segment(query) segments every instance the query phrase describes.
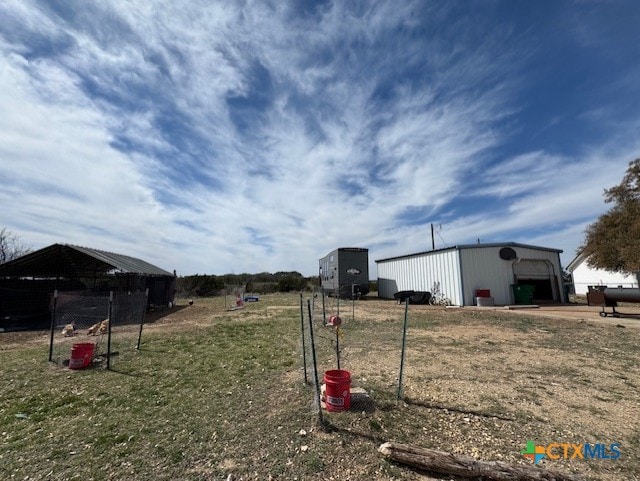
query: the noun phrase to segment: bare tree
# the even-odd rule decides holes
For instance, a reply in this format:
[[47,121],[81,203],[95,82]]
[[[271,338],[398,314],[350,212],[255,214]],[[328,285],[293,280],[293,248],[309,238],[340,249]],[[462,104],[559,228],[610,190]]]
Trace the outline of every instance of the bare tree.
[[18,235],[10,231],[3,226],[0,230],[0,264],[3,264],[14,259],[31,252],[31,248],[23,244]]

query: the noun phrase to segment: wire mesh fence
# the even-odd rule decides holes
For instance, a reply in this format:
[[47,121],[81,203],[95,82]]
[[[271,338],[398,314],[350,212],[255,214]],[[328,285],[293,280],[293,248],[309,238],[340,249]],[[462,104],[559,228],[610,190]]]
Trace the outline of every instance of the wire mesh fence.
[[225,310],[235,310],[239,309],[244,308],[245,298],[245,288],[242,284],[237,286],[225,286],[224,293],[225,298],[224,299]]
[[[339,411],[372,412],[378,405],[394,402],[402,393],[400,382],[403,342],[403,305],[391,311],[381,310],[377,312],[365,308],[367,300],[342,299],[327,296],[321,291],[315,291],[311,297],[306,299],[301,294],[301,343],[305,381],[311,388],[313,395],[313,412],[322,420],[324,415]],[[345,386],[350,393],[344,396]]]
[[139,344],[147,303],[147,292],[79,292],[63,292],[55,294],[52,315],[49,360],[61,367],[80,368],[92,365],[110,368],[131,358]]

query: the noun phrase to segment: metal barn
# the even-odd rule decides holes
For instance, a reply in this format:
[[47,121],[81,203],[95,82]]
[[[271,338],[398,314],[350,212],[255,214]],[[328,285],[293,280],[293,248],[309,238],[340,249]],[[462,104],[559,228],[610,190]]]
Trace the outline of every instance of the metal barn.
[[165,306],[174,301],[176,286],[176,273],[171,273],[137,258],[89,248],[65,244],[54,244],[0,265],[0,330],[26,329],[48,327],[50,320],[51,299],[54,291],[74,292],[143,291],[149,288],[148,307]]
[[481,244],[461,245],[443,249],[383,259],[376,260],[378,275],[378,294],[380,298],[392,299],[395,292],[412,290],[432,292],[438,290],[451,301],[452,305],[465,306],[475,305],[477,291],[489,291],[495,305],[507,305],[516,303],[515,294],[520,286],[533,289],[533,302],[565,302],[560,259],[561,250],[514,243]]
[[339,248],[332,251],[324,257],[319,260],[319,274],[322,288],[331,295],[343,297],[352,297],[352,295],[366,295],[369,291],[368,249],[364,248]]

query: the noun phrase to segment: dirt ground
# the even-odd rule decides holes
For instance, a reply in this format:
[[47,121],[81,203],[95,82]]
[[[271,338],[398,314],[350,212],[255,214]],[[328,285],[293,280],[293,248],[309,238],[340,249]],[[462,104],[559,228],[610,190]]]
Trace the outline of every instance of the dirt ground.
[[600,316],[601,308],[591,306],[575,304],[562,304],[560,305],[541,305],[534,307],[524,307],[518,308],[514,306],[510,309],[502,307],[469,307],[468,309],[503,311],[507,310],[511,313],[516,314],[536,316],[559,319],[582,321],[605,325],[622,326],[630,328],[640,329],[640,307],[636,305],[622,305],[616,308],[616,316],[613,316],[612,308],[606,308],[607,317]]
[[[371,466],[381,465],[376,449],[380,442],[395,441],[470,456],[480,460],[527,464],[521,453],[528,439],[543,444],[558,442],[621,443],[623,456],[620,462],[605,460],[542,460],[542,468],[586,475],[588,479],[608,481],[637,480],[640,462],[637,452],[640,430],[636,421],[640,416],[640,358],[637,341],[640,327],[640,306],[620,306],[621,317],[600,317],[600,308],[573,304],[518,308],[488,307],[447,308],[436,306],[410,305],[403,403],[396,403],[404,306],[370,297],[353,305],[346,303],[339,309],[344,320],[340,340],[343,368],[352,371],[352,388],[364,390],[374,401],[374,408],[326,415],[336,432],[342,433],[343,455],[335,451],[336,435],[313,431],[305,439],[314,464],[323,468],[317,479],[348,479],[335,473],[351,472],[349,479],[455,479],[447,476],[434,477],[399,469],[371,476]],[[173,309],[148,313],[144,331],[173,332],[203,329],[219,322],[258,322],[270,334],[269,326],[280,326],[277,335],[294,346],[299,335],[299,307],[297,295],[274,296],[235,312],[224,311],[220,299],[194,301],[193,306],[182,300]],[[319,371],[335,368],[334,335],[329,326],[316,331]],[[22,333],[3,333],[0,339],[0,351],[48,343],[48,331]],[[282,372],[283,384],[298,393],[301,405],[313,405],[311,390],[300,388],[301,366]],[[330,314],[337,306],[329,301],[327,308]],[[301,349],[293,355],[301,362]],[[350,452],[355,459],[345,459]]]
[[[518,463],[526,439],[545,444],[556,442],[621,442],[626,448],[626,463],[543,461],[543,467],[587,474],[589,479],[614,480],[638,479],[629,474],[639,462],[633,451],[640,432],[634,420],[640,416],[640,399],[636,391],[640,385],[640,361],[637,341],[640,324],[640,306],[621,306],[616,310],[625,314],[620,317],[600,317],[600,308],[581,305],[567,304],[512,308],[496,307],[445,308],[438,306],[410,305],[404,388],[407,403],[400,418],[390,417],[403,428],[390,427],[390,419],[376,412],[372,421],[390,438],[401,437],[416,445],[467,455],[483,460],[498,460]],[[343,348],[343,364],[356,375],[354,383],[379,398],[397,382],[398,327],[404,307],[391,301],[367,300],[356,305],[353,324],[349,322],[349,305],[344,306],[345,316]]]

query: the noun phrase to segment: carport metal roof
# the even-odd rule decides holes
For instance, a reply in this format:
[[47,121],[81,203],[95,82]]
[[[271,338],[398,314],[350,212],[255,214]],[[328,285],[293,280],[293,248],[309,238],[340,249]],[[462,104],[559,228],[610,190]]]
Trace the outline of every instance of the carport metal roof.
[[32,277],[51,278],[55,277],[86,278],[100,277],[106,275],[129,274],[135,274],[147,276],[173,276],[174,274],[137,258],[90,248],[65,244],[54,244],[52,245],[25,255],[4,264],[0,265],[0,277]]

